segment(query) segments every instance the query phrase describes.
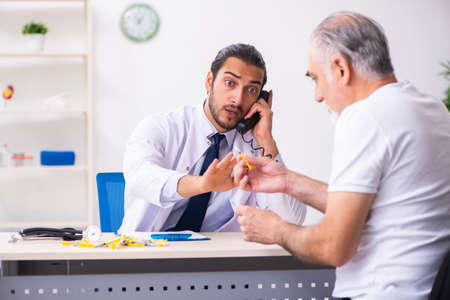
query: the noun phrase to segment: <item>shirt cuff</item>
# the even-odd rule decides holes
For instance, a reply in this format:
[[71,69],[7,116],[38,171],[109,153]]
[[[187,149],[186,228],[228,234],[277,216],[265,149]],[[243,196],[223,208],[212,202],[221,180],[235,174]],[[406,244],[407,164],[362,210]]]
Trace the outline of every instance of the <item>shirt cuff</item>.
[[281,165],[285,166],[285,164],[282,158],[280,153],[279,153],[274,157],[276,158],[273,158],[274,161],[281,164]]
[[163,203],[175,202],[184,199],[177,191],[178,183],[181,177],[185,176],[186,174],[178,172],[175,172],[171,175],[170,175],[168,179],[164,185],[162,189],[160,201]]
[[352,184],[344,184],[340,185],[329,185],[328,190],[328,192],[352,192],[357,193],[372,194],[376,194],[377,192],[377,188],[364,185]]

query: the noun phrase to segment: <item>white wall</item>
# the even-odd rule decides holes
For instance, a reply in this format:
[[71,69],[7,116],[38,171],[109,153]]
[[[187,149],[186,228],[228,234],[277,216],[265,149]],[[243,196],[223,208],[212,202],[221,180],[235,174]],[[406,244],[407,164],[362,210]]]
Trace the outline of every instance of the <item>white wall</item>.
[[[119,29],[120,15],[127,6],[135,1],[92,0],[94,23],[94,155],[96,172],[121,170],[124,147],[128,136],[140,120],[150,113],[168,111],[185,104],[196,105],[205,97],[204,80],[212,60],[219,49],[232,43],[241,42],[254,44],[264,56],[268,70],[268,87],[274,89],[274,133],[283,156],[290,168],[324,181],[328,179],[331,162],[332,130],[326,110],[313,101],[313,85],[304,75],[307,64],[306,57],[310,33],[317,24],[330,13],[340,10],[351,10],[365,14],[377,20],[384,28],[389,40],[394,67],[399,80],[409,80],[431,95],[441,99],[448,83],[437,75],[441,70],[439,63],[450,58],[450,17],[450,1],[400,0],[359,1],[355,0],[327,1],[266,0],[174,1],[160,0],[144,1],[153,6],[160,16],[161,24],[159,31],[152,40],[141,44],[128,41]],[[307,223],[319,222],[320,215],[312,212],[307,219]]]

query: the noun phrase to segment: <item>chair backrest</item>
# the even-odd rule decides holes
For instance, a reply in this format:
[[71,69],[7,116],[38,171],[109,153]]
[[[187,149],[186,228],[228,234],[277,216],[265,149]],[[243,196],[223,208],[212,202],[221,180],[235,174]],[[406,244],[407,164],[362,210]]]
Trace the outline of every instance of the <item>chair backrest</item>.
[[450,249],[446,254],[438,272],[433,284],[431,292],[428,299],[431,300],[446,300],[450,299]]
[[116,232],[121,225],[124,214],[124,196],[125,182],[123,173],[115,172],[117,173],[98,173],[96,177],[98,194],[99,205],[100,223],[102,232]]

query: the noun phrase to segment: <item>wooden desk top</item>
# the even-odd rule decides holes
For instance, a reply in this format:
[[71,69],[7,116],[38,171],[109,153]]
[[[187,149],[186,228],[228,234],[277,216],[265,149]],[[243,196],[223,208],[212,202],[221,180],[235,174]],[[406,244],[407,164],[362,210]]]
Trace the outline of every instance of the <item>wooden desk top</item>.
[[[201,233],[211,238],[211,240],[203,241],[194,241],[170,242],[170,245],[163,247],[127,247],[114,250],[105,247],[95,248],[86,248],[71,246],[63,246],[59,240],[20,240],[14,243],[7,243],[13,233],[9,232],[0,232],[0,260],[9,260],[13,261],[24,260],[103,260],[126,259],[157,259],[180,258],[213,258],[246,257],[289,256],[291,255],[278,245],[265,245],[247,242],[242,239],[242,233],[231,232],[209,233]],[[108,233],[102,235],[102,240],[108,240],[112,238],[112,234]]]

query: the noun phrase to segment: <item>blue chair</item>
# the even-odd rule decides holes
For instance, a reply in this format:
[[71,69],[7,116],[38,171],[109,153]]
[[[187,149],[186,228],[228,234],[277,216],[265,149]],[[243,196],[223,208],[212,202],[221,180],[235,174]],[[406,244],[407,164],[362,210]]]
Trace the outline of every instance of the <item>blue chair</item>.
[[434,280],[431,292],[429,296],[428,300],[441,300],[450,299],[450,248],[445,256],[443,261],[440,266],[439,270]]
[[116,232],[121,225],[124,214],[124,196],[125,182],[123,173],[116,172],[114,173],[98,173],[96,177],[98,193],[99,205],[100,223],[102,232]]

